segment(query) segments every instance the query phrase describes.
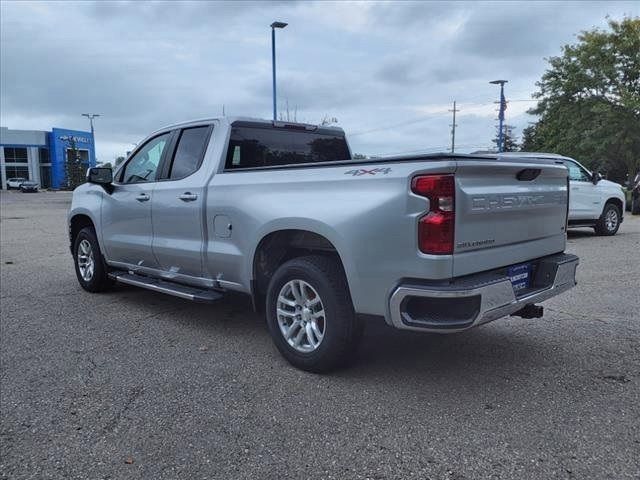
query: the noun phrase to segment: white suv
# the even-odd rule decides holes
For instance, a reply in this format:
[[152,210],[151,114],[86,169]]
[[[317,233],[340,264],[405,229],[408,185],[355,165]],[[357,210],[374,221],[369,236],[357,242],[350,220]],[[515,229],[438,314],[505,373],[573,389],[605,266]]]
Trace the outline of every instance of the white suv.
[[7,181],[7,189],[9,190],[13,188],[15,189],[19,189],[22,183],[26,182],[27,180],[26,178],[18,177],[14,178],[8,178]]
[[617,183],[602,179],[601,175],[597,172],[591,172],[574,159],[556,154],[528,152],[507,152],[498,154],[503,157],[515,156],[519,157],[547,159],[563,163],[569,171],[570,188],[569,215],[569,227],[593,227],[597,235],[615,235],[623,220],[623,214],[625,210],[625,195],[621,185]]

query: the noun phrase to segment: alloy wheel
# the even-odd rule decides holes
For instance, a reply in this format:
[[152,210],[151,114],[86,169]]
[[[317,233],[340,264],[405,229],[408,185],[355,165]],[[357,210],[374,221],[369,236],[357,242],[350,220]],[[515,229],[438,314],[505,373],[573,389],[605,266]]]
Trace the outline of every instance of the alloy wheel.
[[323,340],[326,327],[326,318],[323,303],[317,291],[308,283],[302,280],[296,279],[288,282],[281,288],[277,301],[277,318],[280,331],[289,345],[299,352],[308,353],[317,349]]
[[91,281],[94,273],[95,263],[92,247],[89,241],[83,238],[78,247],[77,258],[78,266],[82,279],[87,282]]
[[611,232],[615,230],[618,224],[618,215],[615,209],[614,208],[610,208],[607,212],[605,218],[605,225],[608,231]]

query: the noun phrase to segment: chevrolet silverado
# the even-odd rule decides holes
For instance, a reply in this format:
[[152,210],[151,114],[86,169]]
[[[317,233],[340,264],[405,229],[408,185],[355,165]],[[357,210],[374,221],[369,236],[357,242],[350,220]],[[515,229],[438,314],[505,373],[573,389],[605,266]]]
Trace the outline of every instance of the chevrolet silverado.
[[364,323],[380,316],[392,327],[419,332],[456,333],[508,315],[532,318],[543,315],[538,303],[574,287],[578,257],[565,253],[568,199],[568,172],[564,165],[548,160],[482,155],[436,154],[353,160],[344,132],[340,128],[227,117],[183,123],[160,129],[144,139],[114,173],[108,168],[90,168],[86,183],[75,190],[68,218],[71,250],[80,287],[90,292],[102,292],[116,281],[198,302],[218,302],[228,290],[248,294],[256,310],[265,312],[268,328],[277,348],[293,366],[321,373],[343,364],[356,348]]

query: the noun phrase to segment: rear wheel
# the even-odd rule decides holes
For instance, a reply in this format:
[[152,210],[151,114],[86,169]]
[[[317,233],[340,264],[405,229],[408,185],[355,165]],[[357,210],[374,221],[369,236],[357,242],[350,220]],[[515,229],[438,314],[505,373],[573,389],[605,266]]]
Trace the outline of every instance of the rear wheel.
[[607,203],[600,218],[599,219],[594,228],[596,234],[606,236],[615,235],[619,228],[621,215],[620,210],[614,203]]
[[270,281],[267,296],[267,321],[269,330],[274,342],[281,353],[292,365],[303,370],[320,373],[334,369],[346,363],[356,350],[361,331],[353,307],[344,273],[340,264],[335,258],[328,256],[307,256],[293,259],[281,265]]
[[93,293],[104,291],[108,289],[113,283],[109,278],[105,262],[102,256],[94,230],[90,227],[84,227],[78,234],[74,242],[74,261],[76,274],[81,287],[86,290]]

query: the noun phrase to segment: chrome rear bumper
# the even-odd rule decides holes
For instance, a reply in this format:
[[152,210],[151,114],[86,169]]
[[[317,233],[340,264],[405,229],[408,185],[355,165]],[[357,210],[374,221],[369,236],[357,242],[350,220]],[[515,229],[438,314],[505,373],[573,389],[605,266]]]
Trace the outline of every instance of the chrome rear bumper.
[[452,333],[462,331],[514,313],[529,304],[541,302],[568,290],[576,285],[575,274],[579,261],[578,256],[567,254],[557,254],[530,261],[534,268],[531,288],[516,294],[505,271],[501,270],[472,275],[458,279],[448,284],[408,284],[398,286],[390,296],[388,322],[398,329],[443,333]]

